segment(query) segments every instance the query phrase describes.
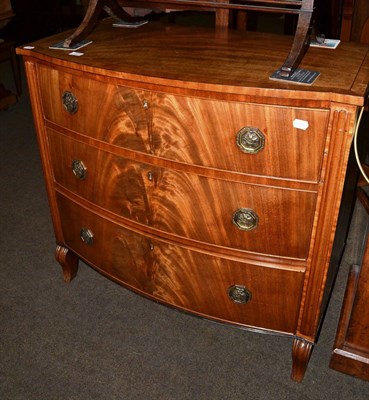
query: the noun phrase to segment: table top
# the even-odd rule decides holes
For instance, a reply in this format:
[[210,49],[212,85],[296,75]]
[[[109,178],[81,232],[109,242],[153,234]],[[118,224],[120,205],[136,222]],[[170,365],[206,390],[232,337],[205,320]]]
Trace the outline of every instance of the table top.
[[49,46],[65,39],[71,32],[65,32],[32,43],[33,49],[28,49],[23,46],[17,49],[19,55],[35,57],[46,62],[66,67],[71,66],[86,72],[102,74],[108,77],[138,81],[159,85],[206,91],[216,91],[231,95],[261,96],[274,98],[297,99],[303,96],[305,100],[333,101],[362,106],[367,95],[369,76],[369,63],[368,46],[357,43],[340,43],[336,49],[309,48],[299,68],[321,72],[320,75],[312,85],[307,85],[271,80],[270,76],[282,65],[288,54],[293,40],[293,36],[245,31],[227,30],[162,23],[157,21],[149,23],[138,28],[113,28],[111,19],[106,19],[98,25],[88,38],[94,42],[77,51],[84,53],[81,57],[70,55],[70,51],[49,49]]

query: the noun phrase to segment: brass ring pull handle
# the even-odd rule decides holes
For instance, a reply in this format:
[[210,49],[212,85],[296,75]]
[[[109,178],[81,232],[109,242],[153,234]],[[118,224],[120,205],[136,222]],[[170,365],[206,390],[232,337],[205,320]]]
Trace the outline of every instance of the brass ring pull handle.
[[256,228],[258,224],[259,219],[257,214],[252,209],[244,208],[239,208],[233,215],[233,222],[237,227],[238,229],[247,231],[251,231],[251,230]]
[[87,169],[83,162],[80,160],[73,160],[72,163],[72,171],[75,176],[79,179],[82,180],[86,179],[87,173]]
[[265,142],[265,137],[263,133],[257,128],[251,127],[243,127],[237,134],[237,146],[244,152],[250,154],[256,154],[264,148]]
[[78,101],[76,97],[73,93],[69,91],[65,91],[62,96],[62,103],[64,108],[68,113],[72,115],[76,113],[78,110]]
[[245,286],[241,285],[234,285],[228,288],[228,295],[231,300],[235,303],[240,304],[245,304],[252,300],[252,294]]
[[92,245],[93,244],[93,240],[94,236],[91,230],[87,228],[82,228],[80,231],[80,235],[81,239],[84,243],[88,245]]

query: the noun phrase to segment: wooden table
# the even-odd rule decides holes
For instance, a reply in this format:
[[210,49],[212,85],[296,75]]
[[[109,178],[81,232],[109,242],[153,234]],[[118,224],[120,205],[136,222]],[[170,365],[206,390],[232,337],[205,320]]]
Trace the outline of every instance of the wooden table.
[[314,0],[244,0],[239,3],[233,3],[228,0],[209,0],[205,1],[199,0],[131,0],[127,1],[121,0],[91,0],[84,19],[80,25],[73,34],[66,38],[64,42],[64,47],[69,47],[85,38],[88,33],[92,30],[103,8],[111,14],[125,21],[134,21],[138,18],[132,18],[122,7],[129,5],[135,7],[153,7],[168,9],[172,8],[177,9],[186,9],[211,10],[216,12],[216,25],[218,29],[229,29],[230,10],[237,10],[244,11],[248,10],[297,15],[297,24],[290,50],[286,59],[280,66],[280,70],[281,75],[288,77],[292,75],[299,65],[308,47],[312,25],[312,17],[314,9]]

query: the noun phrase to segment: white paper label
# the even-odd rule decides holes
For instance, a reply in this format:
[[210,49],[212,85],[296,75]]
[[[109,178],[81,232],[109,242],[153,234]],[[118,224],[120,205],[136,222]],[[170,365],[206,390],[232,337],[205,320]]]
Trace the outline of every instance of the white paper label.
[[295,119],[293,122],[293,127],[297,129],[306,130],[309,126],[309,125],[308,121],[303,120],[299,119]]
[[70,53],[69,54],[69,55],[74,56],[81,56],[85,54],[80,52],[75,51]]

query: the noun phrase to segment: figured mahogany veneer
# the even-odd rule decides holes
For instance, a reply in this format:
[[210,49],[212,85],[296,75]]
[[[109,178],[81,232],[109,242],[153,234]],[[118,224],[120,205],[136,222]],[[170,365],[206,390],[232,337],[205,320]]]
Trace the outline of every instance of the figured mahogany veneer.
[[[132,161],[98,149],[56,133],[49,131],[48,137],[55,181],[63,187],[123,217],[165,232],[199,241],[246,251],[303,259],[307,258],[310,242],[317,193],[251,185],[210,178]],[[259,218],[258,228],[246,233],[239,229],[232,221],[233,214],[241,207],[254,209]],[[74,159],[82,160],[87,169],[86,179],[80,181],[74,176],[71,166]],[[278,241],[273,240],[280,232],[286,232]]]
[[[46,119],[58,125],[108,143],[128,149],[179,162],[252,174],[264,175],[317,182],[319,178],[327,130],[329,110],[269,106],[236,102],[228,102],[165,94],[108,84],[98,81],[82,78],[53,69],[41,67],[39,75],[42,100]],[[235,148],[236,134],[244,125],[258,127],[265,136],[265,149],[254,155],[245,154]],[[61,98],[63,92],[70,89],[78,99],[79,107],[82,111],[79,118],[66,114],[61,102],[54,102],[54,98]],[[309,121],[309,126],[303,133],[292,125],[295,119]],[[91,97],[97,100],[91,107]],[[85,97],[85,92],[89,92],[89,97]],[[142,107],[145,101],[148,108]],[[289,169],[284,167],[287,162]],[[303,150],[309,148],[309,153]]]
[[[154,237],[146,236],[136,233],[97,215],[62,196],[57,195],[59,210],[65,217],[62,222],[66,245],[102,272],[133,289],[165,303],[197,314],[232,323],[265,328],[287,333],[293,333],[298,315],[298,299],[301,292],[303,272],[259,267],[242,262],[216,257],[159,240]],[[251,303],[242,305],[234,303],[228,297],[226,290],[236,282],[245,282],[252,295]],[[82,226],[90,229],[94,237],[93,245],[87,245],[80,240],[80,230]]]
[[[65,281],[70,281],[76,275],[79,257],[108,277],[133,290],[165,304],[211,319],[246,328],[287,335],[294,339],[292,377],[296,382],[303,379],[337,266],[330,262],[349,150],[358,108],[363,105],[369,79],[369,60],[365,45],[344,44],[335,51],[309,49],[303,68],[319,70],[321,74],[314,86],[299,86],[269,80],[290,42],[288,38],[272,35],[226,32],[222,34],[206,29],[148,24],[136,30],[114,30],[106,20],[91,36],[93,43],[83,49],[84,56],[76,58],[66,52],[49,49],[50,44],[60,41],[65,33],[33,43],[34,50],[17,49],[24,57],[57,244],[56,257],[63,268]],[[266,55],[263,45],[267,39],[271,50]]]

